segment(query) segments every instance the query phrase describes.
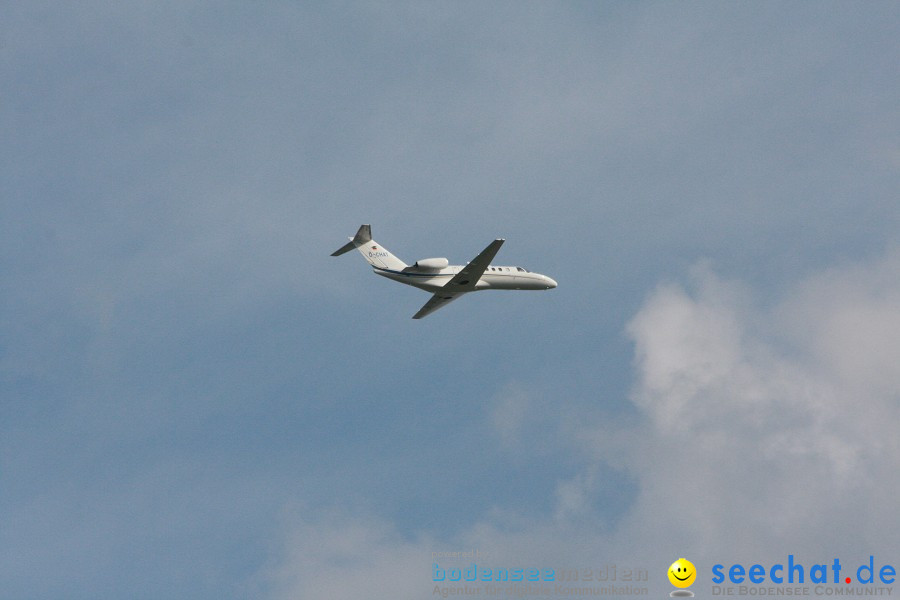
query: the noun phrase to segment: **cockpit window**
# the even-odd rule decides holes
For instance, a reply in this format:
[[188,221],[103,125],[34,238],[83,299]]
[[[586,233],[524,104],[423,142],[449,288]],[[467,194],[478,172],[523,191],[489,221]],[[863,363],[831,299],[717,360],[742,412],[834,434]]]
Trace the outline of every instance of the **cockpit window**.
[[517,270],[521,272],[527,272],[527,270],[521,267],[516,267]]

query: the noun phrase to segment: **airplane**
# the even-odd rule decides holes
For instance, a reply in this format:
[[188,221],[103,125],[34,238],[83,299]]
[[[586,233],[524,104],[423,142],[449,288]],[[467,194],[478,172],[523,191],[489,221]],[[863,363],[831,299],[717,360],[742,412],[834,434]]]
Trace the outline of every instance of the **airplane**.
[[434,294],[412,318],[421,319],[467,293],[488,289],[511,290],[544,290],[556,288],[558,283],[547,276],[529,271],[521,267],[509,266],[495,266],[490,264],[505,240],[497,238],[465,266],[450,266],[447,258],[429,258],[420,260],[409,266],[372,239],[370,225],[363,224],[349,242],[330,255],[338,256],[357,248],[377,274],[392,280],[419,288]]

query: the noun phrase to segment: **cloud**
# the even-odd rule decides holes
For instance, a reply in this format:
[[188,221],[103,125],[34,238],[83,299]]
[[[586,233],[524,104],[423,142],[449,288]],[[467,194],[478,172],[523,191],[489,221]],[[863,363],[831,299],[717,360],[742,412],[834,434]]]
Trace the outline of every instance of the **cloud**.
[[641,493],[634,514],[647,530],[677,536],[704,553],[741,550],[765,553],[791,540],[795,548],[872,549],[889,543],[893,510],[891,499],[900,489],[891,474],[900,466],[900,453],[894,429],[900,415],[900,381],[893,367],[900,359],[900,258],[895,252],[873,263],[829,269],[798,284],[783,301],[770,310],[750,307],[747,291],[704,270],[697,271],[692,292],[673,284],[658,287],[627,328],[636,346],[637,383],[632,398],[644,417],[640,430],[645,441],[630,455],[641,482]]
[[[583,419],[574,426],[562,417],[554,424],[561,438],[575,431],[589,457],[576,475],[558,478],[552,511],[541,517],[523,517],[500,507],[461,527],[451,538],[402,539],[393,525],[378,520],[302,522],[287,542],[286,558],[277,570],[282,597],[309,598],[324,593],[338,597],[416,597],[429,592],[428,552],[453,547],[473,547],[487,553],[491,564],[529,563],[554,566],[595,567],[605,561],[651,569],[650,587],[666,588],[664,577],[651,570],[681,555],[690,556],[705,574],[715,562],[746,557],[757,560],[782,559],[786,553],[843,556],[849,560],[872,553],[896,557],[898,528],[893,517],[900,484],[893,475],[900,467],[900,450],[895,429],[900,419],[900,381],[891,366],[900,363],[900,253],[891,253],[871,263],[830,268],[794,285],[778,303],[760,308],[752,288],[720,278],[704,265],[694,269],[689,286],[666,282],[652,292],[626,329],[635,346],[635,381],[631,398],[638,414],[634,422]],[[612,463],[636,478],[639,491],[626,516],[609,528],[596,518],[602,482],[597,470]],[[514,441],[522,427],[523,407],[534,402],[523,389],[510,387],[497,396],[492,416],[501,440]]]
[[430,553],[436,549],[427,538],[411,540],[401,538],[391,524],[379,519],[335,513],[310,517],[294,513],[290,520],[290,531],[286,539],[287,553],[282,564],[273,567],[266,575],[273,598],[333,598],[337,599],[382,598],[412,599],[421,597],[427,590],[427,574],[430,567]]

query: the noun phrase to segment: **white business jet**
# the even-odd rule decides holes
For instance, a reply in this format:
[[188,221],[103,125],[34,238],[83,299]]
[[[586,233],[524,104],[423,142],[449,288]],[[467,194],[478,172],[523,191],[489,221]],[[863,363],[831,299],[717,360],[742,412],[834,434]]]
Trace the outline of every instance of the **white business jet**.
[[356,248],[373,268],[375,273],[384,277],[431,292],[434,296],[412,317],[419,320],[466,293],[487,289],[510,290],[545,290],[557,287],[557,282],[544,275],[530,272],[521,267],[490,265],[491,261],[505,240],[497,238],[465,266],[451,266],[446,258],[431,258],[420,260],[410,267],[372,239],[370,225],[362,225],[350,241],[331,255],[338,256]]

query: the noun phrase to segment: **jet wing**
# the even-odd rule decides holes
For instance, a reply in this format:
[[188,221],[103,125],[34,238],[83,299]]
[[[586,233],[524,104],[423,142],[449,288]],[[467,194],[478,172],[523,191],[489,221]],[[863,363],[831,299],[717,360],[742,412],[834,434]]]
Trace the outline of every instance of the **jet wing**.
[[420,319],[437,310],[463,294],[474,291],[477,283],[503,244],[504,239],[497,239],[492,242],[478,255],[466,265],[437,292],[432,297],[412,318]]
[[411,318],[416,319],[420,319],[437,310],[459,297],[463,295],[463,293],[445,293],[440,291],[431,296],[433,297]]
[[501,239],[496,239],[487,246],[484,250],[465,266],[452,278],[443,286],[442,290],[457,292],[463,292],[474,291],[477,283],[499,250],[505,240]]

